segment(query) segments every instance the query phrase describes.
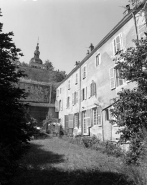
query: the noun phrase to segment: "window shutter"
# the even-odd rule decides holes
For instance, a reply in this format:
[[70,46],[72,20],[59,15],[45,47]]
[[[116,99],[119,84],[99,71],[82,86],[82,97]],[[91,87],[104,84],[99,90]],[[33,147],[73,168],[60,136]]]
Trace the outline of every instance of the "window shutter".
[[84,91],[85,96],[84,94],[85,101],[87,98],[87,86]]
[[123,40],[122,33],[120,33],[119,38],[120,36],[120,40],[121,50],[123,49]]
[[78,103],[78,90],[76,93],[76,103]]
[[110,68],[109,70],[110,80],[110,88],[113,89],[115,88],[115,69],[114,68]]
[[74,93],[72,93],[72,105],[74,105]]
[[100,107],[97,108],[98,114],[98,125],[101,125],[101,111]]
[[63,100],[61,100],[61,110],[63,110]]
[[56,99],[55,104],[55,112],[59,112],[59,103]]
[[66,107],[67,109],[68,107],[68,98],[67,96]]
[[92,82],[90,85],[90,98],[92,95]]
[[93,86],[94,84],[94,94],[96,97],[96,83],[94,82]]
[[113,55],[115,55],[117,49],[116,48],[116,43],[115,38],[112,43],[113,51]]
[[73,128],[74,125],[73,120],[73,114],[70,114],[69,117],[68,128]]
[[83,88],[81,91],[81,101],[83,101]]
[[93,112],[91,108],[90,110],[90,114],[91,126],[93,126]]
[[83,78],[84,80],[85,70],[85,66],[83,69]]

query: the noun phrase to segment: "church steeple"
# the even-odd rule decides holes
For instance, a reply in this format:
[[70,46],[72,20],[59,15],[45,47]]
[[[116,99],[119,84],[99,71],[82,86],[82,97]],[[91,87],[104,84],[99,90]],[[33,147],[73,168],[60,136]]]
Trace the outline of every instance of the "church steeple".
[[41,59],[39,57],[40,53],[39,48],[39,39],[38,37],[37,47],[36,45],[36,50],[34,52],[34,56],[30,61],[30,65],[36,67],[40,67],[38,68],[42,67],[42,63],[43,64]]
[[39,43],[37,43],[36,50],[34,52],[34,57],[35,59],[39,59],[40,52],[39,49]]

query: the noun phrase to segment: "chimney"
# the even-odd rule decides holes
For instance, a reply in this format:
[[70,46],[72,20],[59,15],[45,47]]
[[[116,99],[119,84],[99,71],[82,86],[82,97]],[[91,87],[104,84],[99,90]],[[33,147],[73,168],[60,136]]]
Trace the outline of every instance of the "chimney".
[[126,9],[123,13],[124,17],[125,16],[129,13],[131,9],[130,10],[130,5],[126,5]]
[[92,43],[91,44],[89,47],[90,49],[90,53],[94,48],[94,47]]

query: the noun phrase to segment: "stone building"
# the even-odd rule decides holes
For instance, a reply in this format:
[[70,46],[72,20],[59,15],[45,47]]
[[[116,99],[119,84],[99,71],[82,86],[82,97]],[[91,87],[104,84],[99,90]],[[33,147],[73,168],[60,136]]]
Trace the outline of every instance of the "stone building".
[[83,135],[95,135],[102,140],[109,140],[116,141],[119,137],[119,135],[115,133],[118,129],[117,125],[113,125],[109,123],[110,115],[110,108],[112,104],[112,99],[116,97],[118,92],[123,88],[133,88],[135,84],[128,82],[116,75],[115,66],[115,61],[113,61],[114,56],[116,51],[127,48],[135,44],[131,41],[134,39],[141,39],[144,35],[145,30],[146,32],[146,16],[147,6],[145,3],[144,8],[143,5],[132,11],[128,5],[124,15],[124,16],[120,22],[94,47],[90,47],[90,51],[87,55],[67,76],[65,80],[61,83],[57,89],[56,96],[56,107],[59,112],[59,118],[61,121],[61,123],[66,130],[71,133],[79,132]]

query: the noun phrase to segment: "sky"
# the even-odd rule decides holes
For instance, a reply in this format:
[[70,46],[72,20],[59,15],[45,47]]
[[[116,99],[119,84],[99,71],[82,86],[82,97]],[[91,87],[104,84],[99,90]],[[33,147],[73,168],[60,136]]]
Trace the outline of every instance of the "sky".
[[24,55],[24,56],[20,58],[21,62],[29,63],[30,59],[34,56],[34,52],[39,38],[40,59],[44,62],[48,59],[52,62],[56,70],[58,69],[64,71],[68,74],[73,68],[76,61],[81,61],[86,55],[88,48],[92,42],[95,47],[105,36],[108,32],[112,30],[115,25],[123,18],[124,6],[128,5],[128,0],[0,0],[0,6],[2,13],[3,17],[0,17],[0,20],[3,24],[3,32],[6,33],[12,31],[14,32],[13,40],[17,47],[21,49]]

